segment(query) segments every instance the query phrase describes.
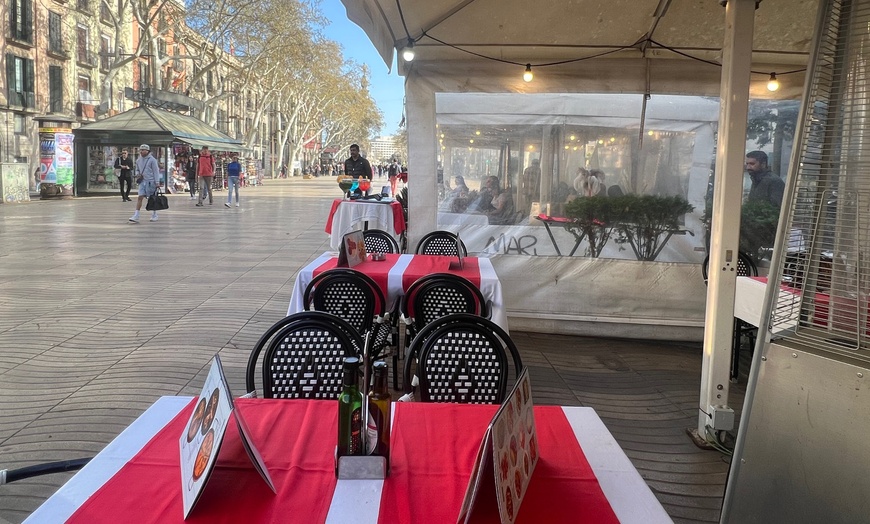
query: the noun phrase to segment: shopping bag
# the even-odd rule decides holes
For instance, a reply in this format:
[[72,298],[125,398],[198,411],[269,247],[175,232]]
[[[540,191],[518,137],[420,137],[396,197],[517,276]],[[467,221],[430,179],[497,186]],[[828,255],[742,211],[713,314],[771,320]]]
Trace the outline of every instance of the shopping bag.
[[146,206],[146,210],[151,211],[155,211],[164,210],[169,208],[168,199],[162,192],[159,187],[156,192],[149,197]]

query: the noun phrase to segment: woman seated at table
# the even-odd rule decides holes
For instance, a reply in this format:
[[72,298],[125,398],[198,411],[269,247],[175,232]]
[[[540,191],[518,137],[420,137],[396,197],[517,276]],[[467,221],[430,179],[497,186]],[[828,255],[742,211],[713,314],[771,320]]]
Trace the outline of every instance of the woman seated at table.
[[491,210],[487,212],[490,225],[511,225],[515,223],[515,217],[513,197],[509,188],[504,189],[500,188],[499,181],[496,176],[491,176],[486,179],[486,186],[490,191],[493,196],[491,203]]

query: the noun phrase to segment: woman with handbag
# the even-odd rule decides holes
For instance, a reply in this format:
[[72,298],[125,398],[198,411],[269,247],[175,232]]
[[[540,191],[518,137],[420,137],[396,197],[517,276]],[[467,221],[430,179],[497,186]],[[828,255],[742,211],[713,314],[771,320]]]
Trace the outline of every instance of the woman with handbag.
[[[142,144],[139,149],[140,156],[136,161],[136,166],[138,189],[138,196],[135,213],[128,220],[132,223],[138,223],[140,211],[143,201],[153,195],[157,194],[159,185],[160,175],[159,165],[157,159],[150,154],[150,146],[147,144]],[[158,218],[156,209],[152,211],[151,222],[156,222]]]

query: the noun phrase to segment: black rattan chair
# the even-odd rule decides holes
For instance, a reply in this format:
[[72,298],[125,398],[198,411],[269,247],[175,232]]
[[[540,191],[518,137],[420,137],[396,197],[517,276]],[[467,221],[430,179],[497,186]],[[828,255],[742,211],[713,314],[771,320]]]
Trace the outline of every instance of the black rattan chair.
[[257,342],[250,355],[246,371],[246,387],[248,392],[255,391],[255,380],[260,353],[263,353],[261,366],[263,398],[310,399],[336,399],[341,391],[343,362],[346,357],[358,356],[357,349],[363,345],[357,332],[350,324],[327,312],[300,312],[286,317],[272,326]]
[[448,273],[438,273],[420,278],[409,287],[400,304],[400,312],[410,331],[411,338],[426,325],[437,319],[450,314],[459,313],[467,313],[485,317],[489,317],[489,306],[479,289],[472,283],[466,279],[457,275]]
[[[745,336],[748,340],[751,352],[754,348],[757,335],[757,328],[735,317],[734,319],[732,343],[732,357],[730,379],[736,382],[739,375],[739,356],[742,344],[742,338]],[[736,269],[737,276],[745,276],[750,277],[759,275],[757,267],[748,254],[739,251]],[[702,273],[705,285],[708,283],[709,267],[709,254],[703,262]]]
[[[422,255],[431,255],[458,256],[457,249],[457,235],[449,231],[438,230],[428,233],[420,240],[414,253]],[[467,256],[467,248],[460,238],[459,243],[463,256]]]
[[498,325],[487,319],[469,314],[453,314],[441,318],[431,323],[418,333],[411,345],[404,367],[406,393],[411,391],[410,381],[407,377],[413,376],[413,368],[416,362],[416,374],[419,378],[419,386],[415,394],[418,400],[426,402],[449,402],[483,404],[498,404],[504,400],[511,376],[514,381],[523,368],[519,352],[510,338]]
[[400,253],[400,249],[396,240],[388,232],[378,229],[367,229],[363,233],[367,253],[387,253],[396,254]]
[[[398,317],[396,313],[387,311],[387,304],[382,290],[368,275],[349,268],[334,268],[318,275],[309,283],[303,295],[303,303],[308,310],[328,312],[348,322],[362,338],[367,333],[371,333],[369,347],[372,361],[386,357],[390,346],[397,346],[397,323],[390,321]],[[394,369],[398,364],[398,353],[393,351]]]

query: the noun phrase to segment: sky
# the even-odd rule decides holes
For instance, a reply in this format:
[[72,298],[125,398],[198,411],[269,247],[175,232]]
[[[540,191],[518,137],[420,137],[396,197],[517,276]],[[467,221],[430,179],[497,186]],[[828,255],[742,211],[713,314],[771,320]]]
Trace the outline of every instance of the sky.
[[342,0],[321,0],[320,4],[322,12],[329,21],[329,26],[325,28],[324,33],[330,39],[336,41],[342,45],[345,57],[368,66],[370,73],[370,92],[383,115],[382,135],[395,134],[402,118],[404,91],[404,79],[396,73],[395,61],[391,73],[362,29],[348,19]]

